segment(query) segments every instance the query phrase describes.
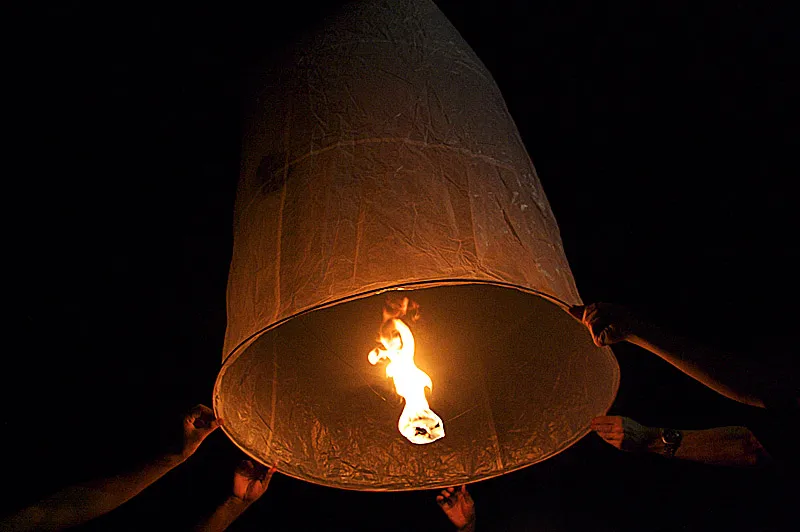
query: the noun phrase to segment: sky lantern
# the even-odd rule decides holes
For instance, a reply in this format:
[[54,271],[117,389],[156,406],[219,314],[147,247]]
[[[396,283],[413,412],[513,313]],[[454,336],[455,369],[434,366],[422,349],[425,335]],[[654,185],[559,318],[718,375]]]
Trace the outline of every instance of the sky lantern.
[[610,349],[595,347],[585,329],[565,311],[568,306],[581,303],[561,242],[558,227],[533,166],[499,90],[486,68],[431,0],[364,0],[349,3],[303,36],[260,76],[260,88],[246,122],[241,172],[234,217],[234,245],[228,284],[228,320],[222,366],[214,390],[214,408],[231,440],[252,458],[302,480],[345,489],[391,491],[435,488],[490,478],[532,465],[561,452],[588,433],[591,418],[606,413],[617,392],[619,369]]

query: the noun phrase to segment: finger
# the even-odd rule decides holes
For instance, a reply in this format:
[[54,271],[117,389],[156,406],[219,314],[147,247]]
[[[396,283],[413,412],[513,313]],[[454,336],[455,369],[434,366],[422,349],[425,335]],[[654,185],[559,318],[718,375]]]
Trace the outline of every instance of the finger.
[[207,407],[203,407],[203,409],[199,417],[198,416],[198,421],[202,421],[207,428],[216,420],[214,413],[211,409]]
[[623,433],[624,431],[623,427],[619,425],[604,425],[591,428],[596,432],[606,434]]
[[236,468],[235,473],[246,477],[247,478],[252,478],[253,465],[252,461],[248,460],[242,460]]
[[[593,427],[592,430],[596,433],[602,436],[605,435],[609,435],[615,433],[615,432],[612,427],[608,426],[604,427]],[[622,432],[620,431],[615,431],[618,432]]]
[[623,436],[623,434],[619,434],[606,432],[602,433],[600,432],[596,432],[597,436],[599,437],[605,441],[609,442],[617,440],[621,440]]
[[588,324],[595,322],[603,315],[600,313],[599,304],[597,303],[593,303],[586,306],[584,310],[583,323]]
[[612,333],[611,327],[610,326],[603,329],[596,338],[595,343],[598,347],[602,347],[610,345],[614,343],[612,340],[614,336]]
[[208,407],[202,404],[198,404],[193,407],[189,411],[188,415],[195,419],[211,414],[213,417],[213,411]]
[[599,335],[598,339],[601,344],[605,346],[615,344],[621,336],[618,330],[618,326],[611,324],[604,328]]
[[616,428],[622,428],[623,424],[621,418],[616,418],[605,417],[601,418],[597,418],[591,422],[590,426],[592,430],[601,431],[610,431]]
[[202,405],[198,404],[190,409],[185,416],[185,420],[187,424],[191,424],[202,415]]
[[606,441],[610,442],[615,441],[621,441],[626,436],[623,434],[618,434],[611,432],[607,432],[601,433],[599,432],[596,434]]
[[273,476],[277,470],[277,466],[273,463],[266,472],[262,482],[265,490],[268,486]]
[[622,445],[622,440],[616,440],[610,439],[608,440],[604,439],[603,441],[608,444],[618,449],[621,449]]
[[259,480],[265,480],[267,475],[269,472],[269,468],[260,463],[254,462],[252,468],[252,472],[255,478]]
[[605,315],[601,312],[595,308],[587,309],[584,316],[584,323],[588,326],[592,327],[598,331],[603,328],[611,324],[612,322],[609,317]]
[[573,316],[577,320],[580,322],[583,322],[583,318],[586,306],[582,305],[577,305],[568,308],[569,314]]
[[[607,329],[609,325],[605,321],[596,320],[598,321],[590,322],[588,326],[594,342],[598,347],[604,347],[603,339],[608,337]],[[604,338],[604,332],[606,336]]]
[[203,442],[210,434],[216,430],[219,426],[216,421],[212,421],[208,426],[197,426],[199,422],[196,421],[192,426],[196,436],[199,442]]
[[616,423],[618,422],[623,418],[620,416],[596,416],[592,421],[592,423]]
[[622,430],[604,430],[600,431],[594,431],[599,435],[604,438],[616,438],[621,437],[625,434]]
[[196,428],[210,428],[215,418],[213,411],[208,407],[202,404],[198,404],[190,410],[185,419],[187,424],[195,427]]

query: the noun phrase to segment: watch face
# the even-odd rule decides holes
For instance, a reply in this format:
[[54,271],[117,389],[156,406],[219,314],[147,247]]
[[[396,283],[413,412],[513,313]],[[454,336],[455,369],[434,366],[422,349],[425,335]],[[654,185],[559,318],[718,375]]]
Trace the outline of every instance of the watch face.
[[675,429],[668,428],[663,430],[662,437],[664,443],[669,444],[678,444],[682,437],[681,432]]

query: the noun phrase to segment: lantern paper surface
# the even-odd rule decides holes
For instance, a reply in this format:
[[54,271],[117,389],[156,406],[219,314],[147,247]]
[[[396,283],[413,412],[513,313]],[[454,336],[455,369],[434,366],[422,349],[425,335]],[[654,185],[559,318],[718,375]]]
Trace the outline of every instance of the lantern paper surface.
[[[246,131],[234,226],[234,247],[228,285],[228,319],[223,364],[214,389],[214,411],[226,420],[223,429],[245,453],[296,478],[339,488],[390,491],[435,488],[490,478],[549,458],[587,434],[592,417],[606,413],[616,393],[620,371],[609,348],[595,348],[587,332],[564,309],[580,301],[561,243],[558,226],[505,103],[488,70],[430,0],[365,0],[352,3],[302,38],[266,76]],[[375,347],[385,296],[397,289],[421,306],[421,319],[411,327],[416,339],[416,364],[431,377],[430,407],[444,420],[446,436],[428,445],[413,445],[396,430],[403,404],[381,366],[368,363],[367,354]]]

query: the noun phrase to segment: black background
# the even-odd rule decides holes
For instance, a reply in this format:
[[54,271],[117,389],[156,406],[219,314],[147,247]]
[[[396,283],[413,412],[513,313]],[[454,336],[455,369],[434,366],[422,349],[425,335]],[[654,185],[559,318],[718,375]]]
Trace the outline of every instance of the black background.
[[[178,435],[182,413],[196,403],[210,403],[225,327],[225,285],[231,246],[231,220],[240,146],[239,111],[242,80],[252,64],[332,9],[302,2],[276,7],[116,5],[73,2],[10,17],[20,36],[7,55],[21,69],[5,82],[21,91],[11,102],[23,119],[15,135],[21,165],[6,166],[8,298],[7,349],[3,383],[4,508],[23,504],[67,484],[122,469],[157,453]],[[710,344],[768,361],[796,376],[798,224],[795,195],[797,139],[797,33],[790,8],[778,3],[652,1],[630,5],[586,2],[446,1],[437,2],[495,76],[536,166],[556,217],[582,298],[627,303]],[[786,520],[794,484],[777,473],[720,469],[620,453],[591,434],[566,452],[534,467],[471,487],[481,523],[486,530],[793,530]],[[276,476],[267,494],[236,523],[235,530],[450,530],[431,493],[378,494],[338,491]],[[621,390],[612,411],[649,425],[694,428],[747,423],[755,410],[721,398],[642,350],[615,346],[622,371]],[[193,523],[226,495],[240,452],[218,432],[185,464],[130,503],[85,528],[101,530],[180,529]]]

